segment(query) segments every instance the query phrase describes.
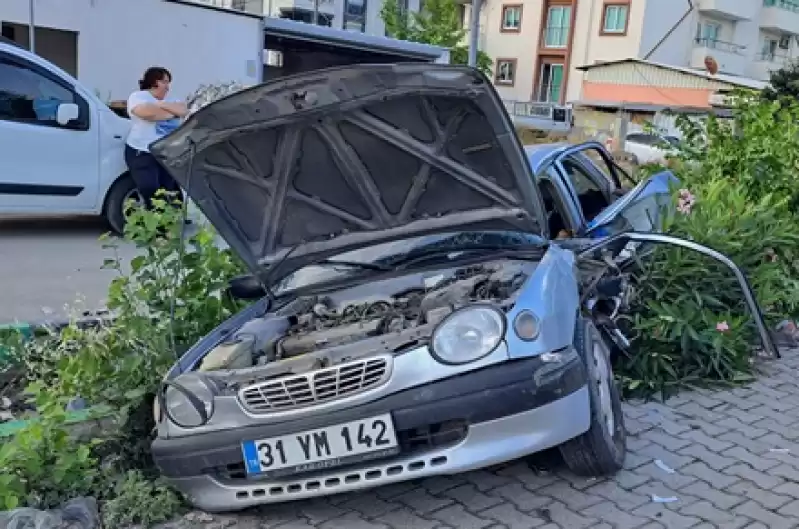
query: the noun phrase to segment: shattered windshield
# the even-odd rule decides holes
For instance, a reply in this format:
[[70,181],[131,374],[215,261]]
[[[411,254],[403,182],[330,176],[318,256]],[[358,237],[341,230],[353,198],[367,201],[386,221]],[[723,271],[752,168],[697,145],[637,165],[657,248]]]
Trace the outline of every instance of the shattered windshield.
[[[547,241],[539,236],[529,233],[510,231],[483,231],[465,232],[464,231],[423,236],[380,244],[343,253],[332,257],[325,262],[306,266],[280,280],[273,289],[275,295],[283,295],[298,289],[344,279],[364,274],[374,273],[382,268],[388,270],[392,269],[400,264],[431,253],[459,252],[469,250],[504,250],[525,249],[545,246]],[[358,262],[368,266],[359,267]]]

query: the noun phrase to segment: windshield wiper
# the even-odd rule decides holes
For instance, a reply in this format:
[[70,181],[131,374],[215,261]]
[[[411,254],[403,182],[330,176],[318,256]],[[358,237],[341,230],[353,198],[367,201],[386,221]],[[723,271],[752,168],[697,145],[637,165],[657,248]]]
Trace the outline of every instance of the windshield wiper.
[[390,266],[364,262],[330,259],[326,259],[313,264],[320,265],[340,266],[352,268],[357,268],[367,270],[385,272],[393,271],[395,268]]
[[423,262],[436,259],[444,256],[446,261],[453,261],[465,258],[484,256],[488,252],[492,253],[491,258],[520,257],[539,257],[545,250],[541,248],[529,248],[525,247],[515,248],[479,247],[478,248],[456,249],[432,249],[412,256],[406,260],[401,260],[395,261],[392,269],[397,270],[405,269]]

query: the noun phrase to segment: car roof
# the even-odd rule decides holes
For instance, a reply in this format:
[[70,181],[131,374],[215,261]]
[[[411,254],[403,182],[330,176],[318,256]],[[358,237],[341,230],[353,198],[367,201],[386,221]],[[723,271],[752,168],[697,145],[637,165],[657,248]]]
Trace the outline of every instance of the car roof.
[[550,159],[570,146],[570,143],[561,142],[557,143],[543,144],[528,145],[523,148],[534,173],[537,173],[542,166]]

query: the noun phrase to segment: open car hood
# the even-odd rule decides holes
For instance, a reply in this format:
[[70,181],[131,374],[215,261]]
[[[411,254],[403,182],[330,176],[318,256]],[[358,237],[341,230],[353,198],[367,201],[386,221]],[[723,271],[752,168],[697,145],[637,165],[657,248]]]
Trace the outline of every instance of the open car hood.
[[481,73],[471,68],[429,64],[400,64],[396,65],[357,65],[314,71],[255,86],[209,104],[192,115],[180,128],[152,145],[150,151],[186,191],[219,232],[252,270],[263,273],[270,265],[280,268],[269,273],[274,280],[306,265],[346,251],[423,234],[463,229],[513,229],[547,236],[543,204],[515,130],[493,86]]

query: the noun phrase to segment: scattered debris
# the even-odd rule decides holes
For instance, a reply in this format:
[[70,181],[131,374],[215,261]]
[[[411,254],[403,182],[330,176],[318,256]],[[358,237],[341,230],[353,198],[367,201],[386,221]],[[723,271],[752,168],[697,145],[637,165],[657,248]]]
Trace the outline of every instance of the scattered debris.
[[186,514],[184,517],[185,520],[191,522],[210,522],[214,520],[213,516],[207,513],[200,511],[194,511]]
[[799,346],[799,327],[795,321],[786,319],[780,322],[775,328],[772,334],[774,341],[777,346],[791,347],[795,347]]
[[652,494],[651,497],[653,502],[656,503],[671,503],[679,501],[679,498],[675,497],[661,497],[654,494]]
[[675,470],[666,465],[663,461],[658,459],[654,461],[654,464],[660,469],[665,472],[669,474],[674,474]]
[[100,526],[98,505],[95,498],[87,497],[70,500],[63,504],[60,509],[46,510],[41,510],[30,508],[20,508],[9,511],[0,512],[0,529],[98,529]]

